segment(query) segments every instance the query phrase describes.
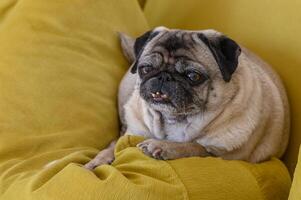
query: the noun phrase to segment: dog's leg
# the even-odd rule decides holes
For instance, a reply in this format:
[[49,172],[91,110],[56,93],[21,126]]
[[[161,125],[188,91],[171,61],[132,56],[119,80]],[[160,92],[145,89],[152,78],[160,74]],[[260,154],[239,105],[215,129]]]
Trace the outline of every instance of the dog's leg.
[[208,153],[205,148],[200,145],[200,144],[193,142],[188,143],[174,142],[164,140],[148,139],[138,144],[137,147],[142,150],[145,154],[150,156],[156,159],[164,160],[168,160],[181,158],[186,157],[200,156],[203,157],[212,155]]
[[114,160],[115,159],[114,154],[114,149],[116,144],[116,140],[115,140],[110,143],[110,144],[107,148],[99,152],[96,156],[96,157],[86,164],[85,163],[84,168],[91,170],[97,167],[98,166],[105,164],[111,164]]

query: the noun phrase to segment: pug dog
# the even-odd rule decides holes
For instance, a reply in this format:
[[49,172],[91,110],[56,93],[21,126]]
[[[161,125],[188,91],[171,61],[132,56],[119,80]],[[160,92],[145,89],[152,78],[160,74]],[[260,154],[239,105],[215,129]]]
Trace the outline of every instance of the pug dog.
[[[138,135],[148,138],[136,146],[146,154],[156,159],[168,160],[194,156],[214,156],[226,159],[242,160],[255,163],[267,160],[273,157],[281,157],[287,146],[289,135],[289,107],[287,97],[283,86],[279,78],[269,65],[246,49],[241,47],[234,41],[223,34],[214,30],[191,31],[171,29],[163,27],[158,27],[135,39],[120,33],[121,44],[125,57],[133,64],[122,80],[119,90],[119,112],[122,125],[122,134]],[[88,169],[92,169],[100,165],[111,163],[114,159],[114,148],[116,141],[112,141],[108,148],[100,152],[95,158],[84,166]]]

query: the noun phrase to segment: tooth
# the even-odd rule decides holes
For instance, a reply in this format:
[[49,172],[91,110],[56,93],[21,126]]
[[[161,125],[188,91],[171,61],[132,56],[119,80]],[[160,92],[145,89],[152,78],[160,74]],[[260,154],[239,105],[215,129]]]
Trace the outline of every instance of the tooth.
[[160,95],[160,92],[156,92],[157,95]]
[[151,93],[152,97],[153,97],[157,96],[153,93]]
[[164,94],[163,93],[162,98],[167,98],[167,96],[168,95]]

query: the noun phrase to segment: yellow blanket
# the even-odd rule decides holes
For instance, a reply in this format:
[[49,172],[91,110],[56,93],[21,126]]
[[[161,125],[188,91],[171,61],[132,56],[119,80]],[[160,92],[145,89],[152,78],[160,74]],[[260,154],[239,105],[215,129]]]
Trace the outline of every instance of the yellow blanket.
[[88,150],[78,149],[47,167],[36,169],[37,163],[43,159],[38,157],[21,162],[6,173],[7,179],[2,183],[3,193],[0,199],[11,200],[50,200],[54,199],[59,200],[79,200],[83,199],[96,200],[102,199],[103,200],[139,200],[143,199],[156,200],[164,200],[169,199],[178,200],[198,200],[202,199],[207,200],[233,199],[248,200],[265,200],[286,199],[287,197],[290,185],[290,180],[285,166],[277,159],[260,164],[251,164],[240,161],[227,161],[217,158],[199,158],[195,157],[169,161],[159,161],[151,158],[143,154],[135,145],[144,139],[140,137],[130,136],[124,136],[118,141],[115,153],[116,159],[112,165],[104,165],[97,168],[92,172],[85,169],[78,163],[82,163],[87,160]]

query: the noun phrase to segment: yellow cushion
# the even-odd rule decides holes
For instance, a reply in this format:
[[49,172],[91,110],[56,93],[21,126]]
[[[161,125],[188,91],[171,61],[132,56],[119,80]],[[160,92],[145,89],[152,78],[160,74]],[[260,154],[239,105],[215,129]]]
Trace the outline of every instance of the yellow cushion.
[[292,186],[289,197],[289,200],[300,200],[301,198],[301,146],[299,152],[299,157],[297,166],[294,174],[294,178],[293,181]]
[[300,88],[301,82],[301,58],[300,54],[301,50],[301,28],[300,24],[301,20],[301,14],[300,9],[301,5],[301,1],[297,0],[284,1],[282,0],[257,0],[249,1],[233,0],[229,1],[219,0],[164,0],[148,0],[145,7],[145,14],[151,27],[162,25],[172,28],[195,29],[204,29],[213,28],[225,33],[253,51],[258,54],[272,65],[282,77],[288,92],[292,112],[291,119],[291,138],[287,153],[284,158],[285,162],[291,173],[293,173],[298,155],[298,150],[301,140],[301,122],[301,92]]
[[136,0],[103,0],[99,1],[91,0],[52,0],[48,1],[34,0],[19,1],[13,0],[2,0],[0,6],[0,111],[0,199],[6,200],[11,199],[31,199],[31,195],[26,197],[25,192],[32,192],[39,187],[39,174],[43,172],[42,168],[46,163],[65,156],[69,158],[81,152],[85,152],[89,157],[82,158],[77,162],[85,163],[100,149],[107,145],[119,132],[116,103],[117,89],[118,84],[128,65],[121,52],[117,31],[121,31],[136,36],[141,34],[147,30],[147,24],[139,5]]

